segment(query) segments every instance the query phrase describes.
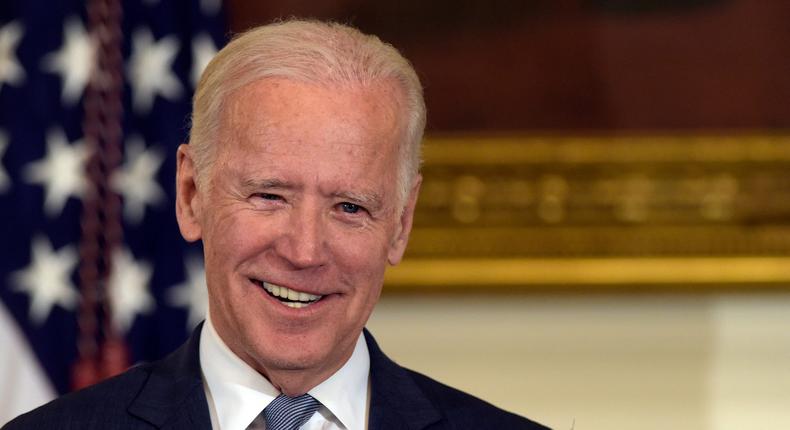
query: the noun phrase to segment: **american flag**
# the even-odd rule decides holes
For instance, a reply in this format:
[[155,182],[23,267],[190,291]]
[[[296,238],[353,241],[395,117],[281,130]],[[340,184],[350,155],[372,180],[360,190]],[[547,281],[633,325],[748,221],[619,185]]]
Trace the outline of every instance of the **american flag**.
[[0,255],[0,424],[48,398],[109,376],[136,362],[158,359],[178,346],[207,312],[201,249],[181,239],[174,215],[175,148],[187,139],[191,96],[201,70],[225,40],[227,33],[220,0],[1,0],[0,11]]

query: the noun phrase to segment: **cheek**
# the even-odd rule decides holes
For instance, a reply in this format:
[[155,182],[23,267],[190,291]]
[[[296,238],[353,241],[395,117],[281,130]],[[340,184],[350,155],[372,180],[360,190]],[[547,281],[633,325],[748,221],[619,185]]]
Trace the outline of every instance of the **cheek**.
[[206,248],[215,253],[218,259],[243,258],[260,246],[270,241],[270,234],[273,230],[250,213],[238,212],[217,216],[211,224],[212,228],[205,241]]
[[345,282],[354,286],[354,312],[349,313],[348,317],[355,320],[354,324],[357,324],[360,318],[366,320],[365,316],[369,315],[378,299],[381,291],[386,267],[386,254],[387,246],[383,235],[363,235],[359,237],[351,237],[347,234],[343,241],[338,242],[343,246],[335,246],[333,254],[341,277],[345,278]]
[[205,266],[207,277],[207,284],[216,288],[209,288],[210,302],[227,311],[237,305],[236,301],[243,301],[249,292],[240,283],[240,275],[244,274],[255,262],[267,245],[272,241],[265,236],[265,230],[258,229],[248,226],[241,217],[226,217],[222,223],[214,224],[209,234],[204,235],[204,244]]
[[383,268],[388,247],[388,243],[385,232],[377,230],[350,230],[345,227],[334,231],[328,237],[332,253],[339,264],[354,269],[354,273],[363,273],[367,276]]

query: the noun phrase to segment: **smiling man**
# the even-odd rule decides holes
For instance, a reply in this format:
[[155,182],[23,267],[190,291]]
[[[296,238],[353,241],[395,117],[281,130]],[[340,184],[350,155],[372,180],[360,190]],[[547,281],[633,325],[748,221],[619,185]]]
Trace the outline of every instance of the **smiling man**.
[[118,377],[53,402],[11,423],[8,428],[87,428],[342,429],[530,429],[543,427],[397,365],[386,357],[364,327],[380,295],[386,266],[399,264],[406,248],[421,180],[418,169],[425,114],[421,85],[411,65],[392,47],[345,25],[293,20],[257,28],[236,38],[214,58],[202,76],[194,101],[193,125],[190,142],[178,148],[177,198],[176,211],[181,233],[187,241],[203,240],[209,303],[208,317],[184,346],[160,362],[135,367]]

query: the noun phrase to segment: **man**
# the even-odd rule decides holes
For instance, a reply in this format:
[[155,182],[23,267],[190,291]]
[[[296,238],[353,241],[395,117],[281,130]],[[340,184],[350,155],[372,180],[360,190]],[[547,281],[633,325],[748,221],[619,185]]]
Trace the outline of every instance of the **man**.
[[208,319],[182,348],[160,362],[138,366],[115,378],[57,400],[10,423],[8,428],[144,428],[287,429],[490,428],[517,429],[542,427],[392,363],[363,328],[380,295],[386,264],[397,264],[405,252],[421,178],[418,172],[420,145],[426,116],[420,83],[409,63],[391,46],[343,25],[295,20],[257,28],[238,37],[216,56],[204,73],[194,99],[193,127],[189,144],[179,147],[176,212],[181,233],[189,241],[203,240],[209,303]]

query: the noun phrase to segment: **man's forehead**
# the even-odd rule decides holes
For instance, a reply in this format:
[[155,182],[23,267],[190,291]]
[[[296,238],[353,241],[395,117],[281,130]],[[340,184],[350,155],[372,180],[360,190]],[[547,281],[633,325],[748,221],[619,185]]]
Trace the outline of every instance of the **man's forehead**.
[[285,161],[313,166],[318,169],[322,168],[344,172],[350,163],[360,167],[369,166],[373,167],[381,158],[397,157],[397,145],[379,144],[383,142],[360,143],[319,139],[293,139],[285,138],[275,132],[269,132],[265,130],[259,133],[249,134],[235,138],[231,137],[227,142],[223,143],[218,158],[227,160],[232,159],[234,164],[244,167],[249,165],[249,170],[254,170],[259,167],[278,165]]
[[338,151],[359,156],[366,156],[373,152],[383,155],[386,146],[397,147],[405,135],[398,97],[388,94],[393,90],[389,85],[357,87],[342,86],[335,88],[278,78],[267,78],[252,83],[231,94],[228,98],[220,126],[223,145],[241,146],[254,145],[256,150],[274,155],[298,152],[309,153],[328,145],[332,151]]
[[397,83],[391,80],[382,80],[366,84],[356,83],[315,83],[280,77],[267,77],[247,84],[229,93],[223,102],[224,108],[221,122],[239,124],[245,121],[260,128],[276,125],[276,121],[261,115],[249,107],[254,106],[276,109],[286,106],[298,108],[300,103],[306,112],[311,105],[305,101],[305,96],[314,96],[326,100],[344,100],[348,95],[356,96],[358,103],[351,105],[343,105],[344,111],[349,112],[364,111],[375,111],[380,115],[398,124],[407,117],[404,107],[403,96]]

